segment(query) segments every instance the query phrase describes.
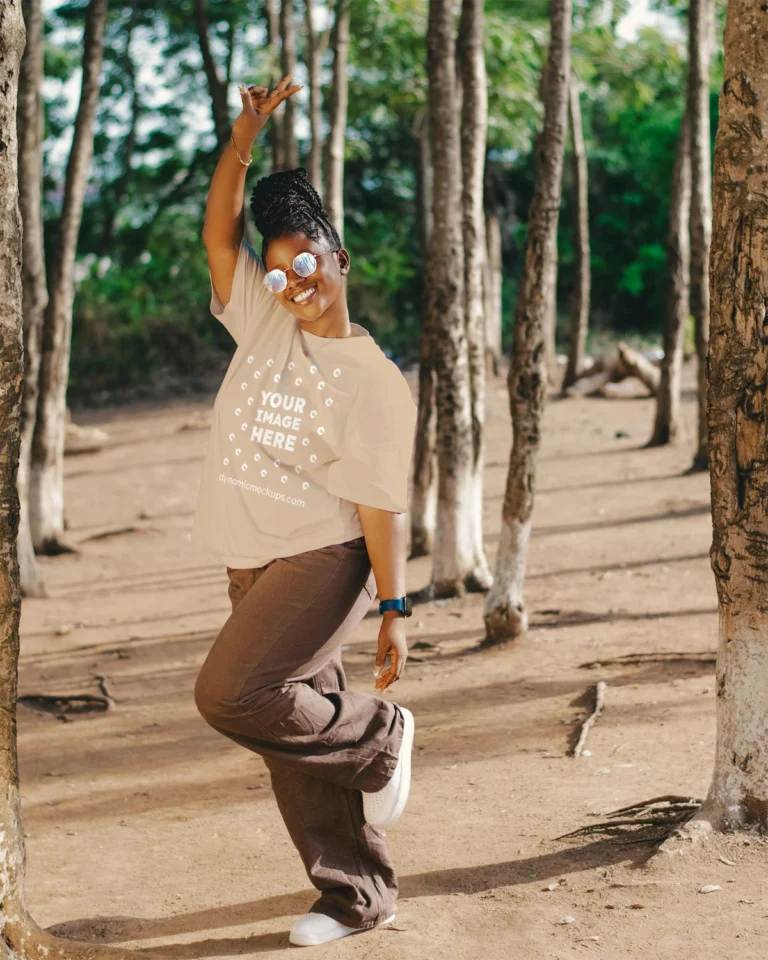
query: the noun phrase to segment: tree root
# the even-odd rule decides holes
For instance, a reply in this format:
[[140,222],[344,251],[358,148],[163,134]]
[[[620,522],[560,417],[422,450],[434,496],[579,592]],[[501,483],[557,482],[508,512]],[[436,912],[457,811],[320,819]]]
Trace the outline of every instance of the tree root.
[[614,658],[588,662],[580,664],[580,669],[594,669],[605,666],[616,666],[640,664],[674,662],[680,662],[716,664],[716,653],[703,652],[697,653],[663,651],[655,653],[632,653]]
[[586,719],[582,725],[580,734],[572,752],[572,757],[577,757],[581,756],[587,740],[589,733],[604,709],[605,695],[607,688],[605,681],[599,680],[595,687],[595,703],[593,711]]
[[686,823],[694,816],[702,803],[699,799],[673,795],[664,795],[615,810],[607,814],[608,820],[578,828],[555,839],[559,840],[568,838],[587,837],[597,834],[604,835],[620,844],[649,843],[657,843],[664,840],[677,828]]

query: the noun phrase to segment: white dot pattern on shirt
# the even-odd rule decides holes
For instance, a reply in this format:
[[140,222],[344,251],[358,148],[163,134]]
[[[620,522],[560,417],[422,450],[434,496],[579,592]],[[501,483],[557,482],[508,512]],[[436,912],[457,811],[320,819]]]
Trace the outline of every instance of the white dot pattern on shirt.
[[[325,426],[321,425],[316,428],[316,436],[322,436],[326,430]],[[316,384],[318,390],[323,390],[326,386],[325,380],[319,380]],[[318,416],[318,410],[309,410],[309,417],[314,421]],[[337,378],[341,375],[341,368],[336,367],[332,372],[333,376]],[[311,454],[308,461],[313,464],[317,462],[318,454]],[[310,438],[305,436],[302,440],[302,446],[307,447],[310,443]],[[273,382],[279,383],[281,379],[281,374],[277,373],[273,375]],[[319,368],[313,363],[309,368],[310,372],[316,374]],[[296,474],[301,474],[303,467],[298,463],[294,468]],[[329,397],[325,399],[325,406],[330,407],[333,403],[333,398]],[[293,370],[296,365],[292,360],[286,365],[286,369]],[[273,358],[269,358],[266,362],[266,367],[272,367],[275,362]],[[252,395],[246,400],[249,406],[254,405],[255,399]],[[255,380],[259,379],[262,371],[256,370],[252,376]],[[296,386],[302,386],[302,377],[297,377],[294,382]],[[261,458],[260,453],[255,453],[253,457],[254,462],[258,462]],[[248,423],[244,421],[241,425],[241,431],[247,431]],[[288,475],[283,474],[280,479],[283,484],[288,481]],[[280,467],[280,460],[272,460],[274,468]],[[309,489],[309,482],[305,481],[301,485],[304,490]],[[261,476],[265,477],[269,474],[267,469],[261,469]],[[242,410],[239,406],[235,411],[236,417],[241,414]],[[240,467],[243,471],[247,470],[247,464],[243,463]],[[241,389],[247,389],[247,382],[241,383]],[[235,433],[229,435],[230,442],[235,439]],[[235,455],[240,456],[242,451],[238,447]],[[248,357],[248,363],[253,362],[254,357]],[[225,458],[224,463],[229,464],[229,458]]]

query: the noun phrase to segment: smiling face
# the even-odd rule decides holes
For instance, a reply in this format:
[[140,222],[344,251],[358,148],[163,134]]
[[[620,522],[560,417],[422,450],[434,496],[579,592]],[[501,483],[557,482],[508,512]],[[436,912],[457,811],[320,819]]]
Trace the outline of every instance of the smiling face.
[[[268,272],[274,269],[282,269],[287,275],[287,287],[275,296],[286,308],[300,320],[310,321],[319,319],[344,293],[343,276],[349,272],[349,255],[345,249],[330,253],[327,243],[311,239],[300,233],[283,235],[270,241],[265,255],[265,267]],[[317,259],[317,268],[310,277],[300,277],[293,269],[293,261],[297,254],[307,251],[313,253]],[[294,298],[303,294],[302,299],[297,302]]]

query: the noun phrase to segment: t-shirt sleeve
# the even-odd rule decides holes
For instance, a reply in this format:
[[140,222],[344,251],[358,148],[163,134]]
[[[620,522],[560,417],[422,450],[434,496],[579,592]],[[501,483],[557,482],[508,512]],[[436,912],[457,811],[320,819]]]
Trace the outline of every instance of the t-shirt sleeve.
[[264,285],[265,268],[258,254],[243,237],[240,246],[232,286],[231,297],[224,306],[215,290],[211,277],[211,294],[210,311],[227,329],[235,341],[239,344],[247,325],[258,321],[259,315],[274,305],[271,301],[275,298]]
[[328,492],[358,504],[396,512],[408,512],[408,484],[417,416],[417,406],[412,397],[407,381],[399,370],[385,390],[375,390],[363,381],[347,418],[340,458],[331,464],[328,475]]

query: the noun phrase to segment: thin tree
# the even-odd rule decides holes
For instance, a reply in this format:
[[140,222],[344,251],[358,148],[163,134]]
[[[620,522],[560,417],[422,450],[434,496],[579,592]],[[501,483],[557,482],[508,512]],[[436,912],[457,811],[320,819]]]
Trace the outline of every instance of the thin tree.
[[305,0],[305,24],[307,59],[307,66],[309,77],[309,100],[310,148],[307,163],[308,178],[321,196],[323,187],[322,180],[322,91],[321,70],[322,58],[329,41],[329,30],[327,29],[318,34],[314,25],[314,0]]
[[430,134],[433,171],[433,228],[425,280],[425,320],[431,337],[430,360],[435,373],[436,451],[438,470],[438,494],[431,583],[425,588],[424,596],[462,596],[472,575],[474,559],[474,498],[471,390],[464,305],[464,261],[461,228],[461,158],[455,48],[454,0],[430,0],[426,44]]
[[524,585],[536,481],[536,464],[547,385],[546,353],[547,311],[553,297],[556,278],[556,247],[564,152],[567,129],[572,0],[549,0],[550,40],[545,73],[544,127],[536,147],[536,181],[528,218],[525,260],[516,304],[512,361],[509,369],[508,380],[513,436],[502,514],[502,525],[493,584],[485,600],[484,617],[488,644],[515,638],[527,629],[528,620],[524,600]]
[[690,215],[691,245],[691,278],[690,293],[691,311],[693,315],[698,366],[698,393],[699,399],[697,449],[692,464],[692,470],[706,470],[708,465],[707,444],[707,384],[706,367],[709,337],[710,294],[709,287],[709,260],[712,224],[710,141],[709,76],[710,46],[714,28],[713,0],[689,0],[688,11],[689,35],[689,68],[687,90],[688,112],[690,119],[691,161],[691,210]]
[[572,145],[572,160],[575,200],[574,226],[573,235],[576,266],[576,276],[571,305],[569,350],[567,364],[562,386],[563,393],[577,380],[583,368],[589,320],[591,281],[588,190],[588,165],[583,130],[578,77],[572,72],[569,90],[569,115]]
[[690,259],[689,222],[691,195],[691,164],[689,115],[685,108],[678,137],[669,202],[669,212],[667,242],[667,284],[662,334],[664,355],[661,362],[661,379],[656,397],[655,418],[652,434],[646,446],[659,446],[683,440],[685,436],[684,423],[681,414],[681,379],[683,359],[684,331],[690,314],[689,297]]
[[[20,506],[17,485],[21,439],[22,388],[24,369],[23,349],[22,240],[23,229],[19,205],[17,118],[17,101],[21,59],[25,44],[25,29],[20,0],[6,0],[0,7],[0,85],[4,93],[0,100],[0,210],[0,285],[4,294],[0,301],[0,363],[3,373],[0,379],[0,787],[0,827],[2,862],[0,873],[0,955],[11,960],[42,960],[53,957],[76,960],[139,960],[137,953],[57,938],[39,927],[28,913],[24,888],[26,857],[21,814],[16,727],[21,596],[17,548]],[[36,8],[26,8],[33,30],[38,30]]]
[[[271,89],[285,74],[280,73],[280,23],[279,0],[264,0],[264,11],[267,28],[267,36],[269,56],[269,85]],[[283,109],[277,109],[272,116],[272,122],[268,127],[268,136],[271,148],[272,160],[272,172],[282,171],[287,168],[283,154],[284,144],[282,129],[285,119],[285,113]]]
[[484,300],[485,322],[486,364],[486,375],[495,377],[500,375],[502,345],[501,341],[502,327],[502,241],[501,218],[501,189],[499,171],[486,155],[484,183],[485,239],[486,253],[484,264]]
[[488,103],[484,45],[484,0],[463,0],[457,40],[458,68],[462,87],[461,105],[462,229],[464,264],[464,304],[471,400],[473,493],[472,510],[473,588],[490,588],[492,577],[485,555],[483,541],[483,508],[485,392],[485,316],[483,296],[483,274],[485,258],[485,232],[483,194],[487,133]]
[[43,234],[42,193],[43,169],[42,161],[43,125],[42,91],[43,71],[43,14],[41,0],[26,0],[22,5],[26,29],[26,41],[19,74],[17,115],[18,151],[24,162],[18,168],[19,205],[23,225],[22,248],[22,272],[24,335],[24,376],[21,415],[21,451],[17,482],[20,510],[19,533],[17,545],[22,593],[26,596],[48,596],[42,573],[35,554],[30,526],[28,497],[32,439],[35,424],[41,351],[41,338],[44,314],[48,298],[45,273]]
[[717,733],[713,776],[706,800],[682,833],[689,835],[717,831],[768,830],[768,753],[765,748],[765,732],[768,727],[768,628],[765,612],[768,601],[768,570],[764,561],[768,524],[768,439],[766,435],[768,400],[768,273],[768,238],[765,227],[768,210],[765,186],[765,132],[768,127],[768,67],[763,40],[766,18],[764,0],[729,0],[724,41],[724,80],[719,99],[719,119],[714,155],[714,211],[710,269],[711,315],[708,367],[708,448],[713,527],[710,555],[718,596],[719,634],[717,665]]
[[[436,374],[432,359],[433,332],[429,322],[429,312],[426,308],[426,283],[422,288],[418,396],[416,437],[414,447],[410,513],[410,558],[428,555],[433,550],[437,499],[436,426]],[[433,172],[429,126],[429,110],[425,107],[416,112],[410,131],[418,142],[418,162],[416,171],[417,203],[419,214],[420,263],[422,275],[426,273],[433,230]]]
[[[281,61],[282,76],[295,76],[296,68],[296,35],[294,15],[294,0],[281,0],[280,15]],[[284,103],[283,108],[284,112],[281,130],[283,141],[282,154],[286,169],[295,169],[299,164],[298,144],[295,129],[295,104],[292,98],[288,98]]]
[[328,117],[330,127],[326,144],[325,165],[324,205],[343,243],[344,213],[343,191],[344,173],[344,147],[346,131],[348,100],[348,65],[350,34],[350,0],[335,0],[335,14],[330,43],[333,53],[332,82],[329,100]]
[[48,274],[48,301],[44,316],[38,402],[32,448],[29,496],[29,516],[33,542],[37,553],[51,554],[69,550],[62,542],[64,523],[63,461],[66,420],[66,393],[68,381],[74,293],[74,265],[93,144],[94,127],[100,89],[105,26],[108,0],[90,0],[85,16],[81,93],[75,121],[73,140],[67,164],[62,209],[57,225],[57,240]]
[[230,131],[228,100],[228,76],[223,76],[213,56],[210,45],[207,0],[194,0],[194,11],[195,27],[198,39],[204,71],[211,100],[212,114],[217,142],[221,146],[229,139]]

